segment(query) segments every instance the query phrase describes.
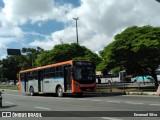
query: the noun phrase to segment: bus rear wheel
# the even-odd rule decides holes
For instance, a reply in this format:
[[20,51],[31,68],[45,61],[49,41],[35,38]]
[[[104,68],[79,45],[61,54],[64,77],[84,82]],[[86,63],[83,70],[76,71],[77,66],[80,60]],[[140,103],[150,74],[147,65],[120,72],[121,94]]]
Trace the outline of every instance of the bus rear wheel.
[[56,91],[56,93],[58,97],[62,97],[63,95],[63,91],[61,86],[59,86]]
[[31,86],[29,92],[30,90],[30,95],[33,96],[34,96],[34,88],[32,87]]

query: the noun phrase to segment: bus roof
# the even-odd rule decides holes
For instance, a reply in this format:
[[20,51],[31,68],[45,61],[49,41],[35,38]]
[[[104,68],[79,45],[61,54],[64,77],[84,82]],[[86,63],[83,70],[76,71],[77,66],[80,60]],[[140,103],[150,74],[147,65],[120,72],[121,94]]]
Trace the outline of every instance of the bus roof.
[[20,71],[20,73],[30,72],[31,71],[43,69],[51,67],[56,66],[67,64],[72,64],[73,60],[71,60],[69,61],[61,62],[53,64],[48,65],[35,68],[33,68],[25,70]]

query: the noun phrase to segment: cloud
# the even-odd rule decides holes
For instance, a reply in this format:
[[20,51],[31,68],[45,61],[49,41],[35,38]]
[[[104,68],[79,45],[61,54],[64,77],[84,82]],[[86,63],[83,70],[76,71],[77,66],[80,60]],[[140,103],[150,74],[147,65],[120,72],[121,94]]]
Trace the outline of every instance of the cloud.
[[6,48],[6,46],[1,43],[0,44],[0,50],[1,52],[5,50]]
[[117,0],[92,0],[94,1],[88,0],[81,0],[81,6],[72,10],[70,13],[70,16],[78,16],[81,18],[80,19],[79,23],[89,30],[92,31],[100,33],[105,33],[110,36],[113,36],[115,32],[116,31],[122,29],[123,27],[127,27],[133,25],[142,25],[149,24],[156,25],[160,25],[159,21],[150,18],[160,18],[158,12],[160,9],[160,4],[158,7],[157,2],[150,0],[122,0],[118,2],[117,1]]
[[[130,26],[136,25],[139,26],[146,25],[159,26],[160,24],[159,20],[160,18],[159,14],[160,8],[160,4],[153,0],[122,0],[117,2],[117,0],[81,0],[81,4],[77,7],[70,10],[66,15],[68,17],[66,17],[69,25],[64,28],[63,30],[52,33],[51,37],[52,37],[53,40],[57,41],[61,38],[63,42],[76,42],[75,22],[72,17],[79,17],[78,24],[78,28],[79,40],[80,44],[84,45],[90,49],[94,51],[102,50],[109,43],[114,40],[114,35],[120,32],[126,28]],[[53,45],[58,44],[60,43],[58,42],[54,42]],[[38,41],[41,42],[43,41]]]
[[0,59],[1,59],[5,58],[6,54],[6,49],[7,49],[5,45],[1,43],[0,44]]
[[[159,13],[160,9],[160,4],[154,0],[123,0],[119,1],[115,0],[80,0],[80,6],[73,7],[73,5],[69,4],[59,4],[53,0],[3,0],[4,4],[4,8],[0,9],[0,42],[6,45],[10,42],[19,41],[23,39],[28,39],[25,37],[29,34],[42,37],[39,39],[37,38],[33,40],[28,40],[25,45],[34,47],[35,46],[39,46],[45,49],[51,49],[55,45],[60,43],[60,39],[65,43],[76,42],[76,35],[75,20],[73,20],[73,17],[79,17],[78,23],[78,27],[79,43],[85,46],[94,51],[99,51],[103,49],[107,45],[114,40],[114,35],[120,32],[126,28],[135,25],[140,26],[145,25],[160,26],[160,17]],[[56,31],[50,34],[44,35],[35,31],[26,31],[28,32],[23,31],[22,26],[28,24],[36,24],[39,26],[43,26],[43,22],[47,22],[49,20],[53,20],[61,22],[65,25],[64,29]],[[6,42],[2,42],[3,36]]]
[[[24,31],[22,30],[24,25],[31,24],[37,24],[38,26],[42,26],[43,24],[41,23],[46,22],[49,20],[53,20],[66,22],[64,18],[65,14],[72,8],[72,5],[70,4],[65,4],[61,5],[57,4],[54,0],[3,0],[4,4],[4,8],[0,8],[0,43],[2,43],[5,45],[13,44],[13,48],[15,43],[23,46],[23,45],[30,47],[31,43],[34,40],[26,38],[30,35],[35,36],[47,37],[47,35],[44,35],[39,33],[35,31]],[[36,39],[35,40],[35,42],[33,42],[38,44],[36,41],[41,41]],[[39,44],[42,45],[40,42]],[[26,40],[27,42],[27,43],[25,42]],[[49,47],[44,47],[47,48]]]
[[6,45],[7,44],[14,42],[21,42],[23,40],[24,34],[22,30],[20,30],[22,29],[18,27],[14,27],[10,29],[5,29],[7,28],[0,27],[0,43],[2,43]]
[[12,34],[18,38],[23,38],[24,36],[24,32],[20,29],[22,28],[16,27],[15,26],[11,32],[14,33]]
[[48,50],[52,49],[56,42],[57,44],[61,43],[57,41],[53,41],[52,39],[47,39],[42,41],[36,40],[35,41],[30,43],[29,45],[32,46],[39,46],[44,49],[47,50]]
[[2,10],[2,11],[4,15],[5,20],[3,23],[4,26],[6,26],[9,24],[11,24],[15,26],[20,25],[22,25],[26,23],[27,22],[35,23],[36,22],[49,20],[50,19],[63,20],[65,15],[68,10],[72,8],[72,6],[68,4],[64,4],[63,6],[59,6],[53,1],[55,0],[3,0],[5,6]]

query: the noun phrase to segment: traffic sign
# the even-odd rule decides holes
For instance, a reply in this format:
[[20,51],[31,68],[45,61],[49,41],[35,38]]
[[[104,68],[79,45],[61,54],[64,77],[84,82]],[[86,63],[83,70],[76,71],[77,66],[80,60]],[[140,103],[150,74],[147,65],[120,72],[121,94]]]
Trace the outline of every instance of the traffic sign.
[[20,49],[7,49],[8,56],[9,55],[21,55],[21,53]]

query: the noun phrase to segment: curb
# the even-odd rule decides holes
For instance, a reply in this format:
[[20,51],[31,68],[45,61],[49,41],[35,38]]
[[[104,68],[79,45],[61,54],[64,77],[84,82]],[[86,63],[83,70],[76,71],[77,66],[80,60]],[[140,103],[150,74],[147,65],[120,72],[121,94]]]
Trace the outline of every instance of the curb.
[[118,92],[111,92],[113,93],[107,92],[99,92],[91,93],[93,92],[89,93],[91,92],[87,93],[89,92],[83,94],[95,95],[104,96],[111,96],[124,95],[128,95],[126,93]]
[[157,94],[157,92],[126,92],[127,95],[143,95],[156,96],[160,96],[160,95]]

